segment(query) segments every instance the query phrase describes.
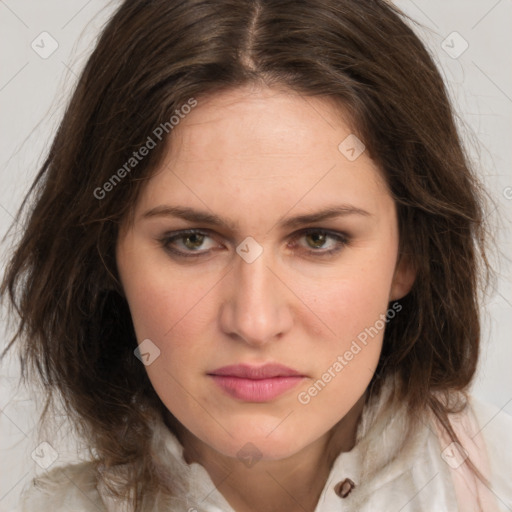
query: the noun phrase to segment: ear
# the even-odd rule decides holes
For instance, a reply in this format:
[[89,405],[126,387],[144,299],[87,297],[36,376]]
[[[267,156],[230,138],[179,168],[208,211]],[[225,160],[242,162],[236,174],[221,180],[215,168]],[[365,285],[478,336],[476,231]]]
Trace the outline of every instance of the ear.
[[407,255],[402,255],[399,260],[396,266],[391,287],[389,300],[391,301],[400,299],[409,293],[414,283],[417,273],[416,269]]

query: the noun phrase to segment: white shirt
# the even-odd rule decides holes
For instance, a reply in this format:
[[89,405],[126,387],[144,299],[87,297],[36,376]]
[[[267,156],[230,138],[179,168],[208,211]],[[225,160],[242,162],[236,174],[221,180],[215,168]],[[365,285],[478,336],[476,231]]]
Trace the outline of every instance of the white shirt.
[[[470,399],[469,406],[462,415],[449,418],[471,459],[489,480],[491,489],[473,479],[464,462],[465,455],[460,455],[447,439],[443,440],[432,418],[412,429],[406,407],[396,403],[385,406],[385,400],[391,396],[391,386],[385,386],[380,396],[364,408],[357,432],[356,444],[351,451],[341,453],[335,461],[314,512],[477,512],[512,511],[512,417],[494,406]],[[102,482],[98,483],[94,463],[86,462],[54,469],[32,483],[23,502],[22,512],[128,512],[133,510],[128,501],[118,502],[110,496]],[[174,477],[175,496],[171,498],[158,493],[155,503],[145,503],[143,511],[204,512],[235,512],[216,488],[205,469],[198,463],[187,464],[184,459],[182,445],[161,420],[155,420],[152,444],[154,455]],[[122,467],[114,471],[102,471],[103,476],[111,480],[122,473]]]

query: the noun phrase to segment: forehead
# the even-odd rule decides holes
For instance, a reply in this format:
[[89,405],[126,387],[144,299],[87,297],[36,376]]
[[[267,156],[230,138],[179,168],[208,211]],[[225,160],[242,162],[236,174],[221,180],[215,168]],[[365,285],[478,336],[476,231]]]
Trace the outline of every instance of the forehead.
[[[328,158],[333,155],[321,153],[329,146],[336,149],[339,143],[340,134],[349,136],[354,131],[350,126],[348,113],[344,111],[340,104],[329,98],[309,97],[290,90],[264,88],[253,86],[247,86],[199,99],[198,106],[183,119],[173,132],[173,154],[175,158],[200,160],[202,156],[220,156],[224,154],[244,158],[287,158],[312,154],[317,158]],[[318,145],[320,136],[323,140],[323,145]]]
[[215,211],[233,210],[233,214],[239,215],[250,208],[263,208],[280,205],[282,210],[295,205],[310,210],[329,203],[349,202],[356,196],[361,203],[361,208],[367,209],[381,197],[389,195],[380,171],[364,150],[358,158],[348,158],[345,141],[356,141],[349,119],[341,106],[326,98],[305,96],[289,91],[247,87],[228,91],[198,100],[198,104],[172,131],[164,161],[145,187],[138,210],[142,208],[154,207],[156,203],[178,201]]

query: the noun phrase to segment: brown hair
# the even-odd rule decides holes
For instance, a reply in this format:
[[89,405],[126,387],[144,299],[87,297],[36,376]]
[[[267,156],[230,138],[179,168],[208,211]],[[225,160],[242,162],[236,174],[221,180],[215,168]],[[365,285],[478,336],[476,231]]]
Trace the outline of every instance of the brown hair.
[[[84,69],[46,159],[19,212],[30,206],[21,239],[12,255],[1,289],[19,315],[18,331],[8,347],[19,340],[24,378],[33,369],[48,389],[48,404],[60,396],[78,429],[107,467],[137,460],[127,484],[138,496],[159,484],[147,455],[150,436],[149,413],[165,408],[151,386],[145,370],[133,353],[137,345],[129,311],[117,275],[114,251],[119,225],[131,213],[141,188],[161,161],[167,144],[172,144],[172,134],[112,185],[112,177],[147,140],[149,136],[187,102],[250,83],[287,88],[305,95],[331,97],[353,117],[353,128],[383,172],[398,208],[401,257],[408,257],[418,272],[412,291],[400,302],[403,310],[386,328],[381,359],[370,388],[376,393],[384,376],[397,373],[402,383],[399,393],[413,414],[431,408],[454,438],[446,416],[451,409],[439,399],[439,394],[466,390],[477,367],[480,332],[478,304],[479,279],[489,270],[485,253],[482,193],[468,163],[459,138],[445,85],[430,55],[396,8],[382,0],[218,0],[214,2],[203,0],[126,0],[109,21]],[[109,193],[97,193],[109,181]]]

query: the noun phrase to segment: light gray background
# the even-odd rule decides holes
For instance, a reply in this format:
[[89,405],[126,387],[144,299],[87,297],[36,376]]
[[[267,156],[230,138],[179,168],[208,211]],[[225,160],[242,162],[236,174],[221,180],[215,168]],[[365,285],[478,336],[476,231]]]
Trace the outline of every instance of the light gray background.
[[[484,325],[482,361],[473,392],[476,397],[495,404],[500,410],[512,413],[512,342],[512,294],[510,264],[511,248],[512,188],[511,155],[512,129],[512,81],[510,60],[512,8],[512,0],[396,0],[397,5],[424,27],[417,30],[431,50],[441,68],[460,117],[460,126],[468,148],[495,203],[489,213],[494,222],[500,221],[497,233],[501,258],[499,262],[497,286],[485,300],[483,314]],[[22,199],[43,159],[77,76],[101,27],[118,3],[98,0],[45,0],[0,0],[0,106],[1,116],[0,161],[0,237],[4,236]],[[0,386],[1,470],[0,511],[17,511],[19,493],[35,474],[43,472],[30,457],[38,443],[34,428],[39,400],[33,393],[16,387],[18,371],[15,357],[10,357],[2,367]],[[78,446],[67,436],[64,424],[61,444],[55,447],[59,457],[52,467],[76,459]],[[43,58],[32,49],[31,44],[40,40],[45,30],[58,42],[58,49],[47,58]],[[2,266],[10,240],[9,237],[1,246]],[[50,48],[50,39],[45,39],[45,52]],[[1,328],[7,324],[3,313]],[[8,337],[2,332],[2,340]]]

